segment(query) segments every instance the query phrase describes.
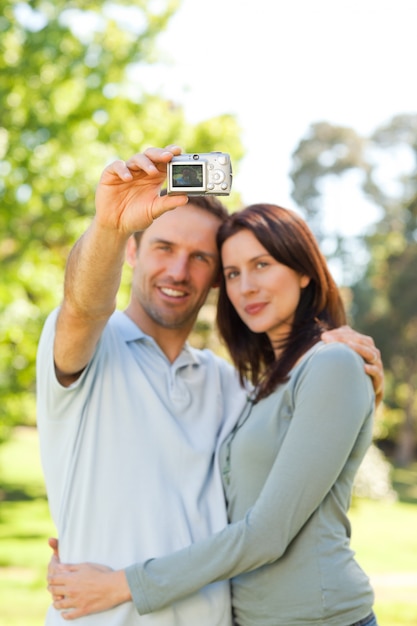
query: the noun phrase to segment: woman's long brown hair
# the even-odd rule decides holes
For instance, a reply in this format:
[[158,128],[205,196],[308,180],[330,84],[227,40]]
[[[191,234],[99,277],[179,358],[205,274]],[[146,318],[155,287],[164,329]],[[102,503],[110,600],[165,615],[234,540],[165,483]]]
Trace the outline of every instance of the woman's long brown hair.
[[228,348],[241,380],[248,379],[256,386],[255,401],[267,396],[281,383],[287,380],[290,371],[299,358],[313,345],[318,342],[324,330],[338,327],[346,323],[346,315],[339,291],[329,271],[327,263],[318,246],[317,242],[305,221],[294,212],[275,205],[267,204],[255,204],[231,215],[227,221],[220,227],[217,237],[220,252],[225,241],[238,232],[245,229],[253,233],[258,240],[273,258],[299,273],[310,277],[310,282],[302,291],[290,334],[280,347],[282,351],[280,357],[276,359],[273,347],[266,333],[254,333],[243,323],[227,296],[225,281],[223,272],[221,276],[217,316],[217,323],[220,334]]

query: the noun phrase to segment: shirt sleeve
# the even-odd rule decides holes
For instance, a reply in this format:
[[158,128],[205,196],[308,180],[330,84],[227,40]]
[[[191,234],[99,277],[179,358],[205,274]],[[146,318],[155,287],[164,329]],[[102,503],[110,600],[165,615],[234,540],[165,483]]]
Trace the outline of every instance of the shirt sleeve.
[[365,421],[373,413],[373,395],[370,380],[364,373],[362,360],[352,350],[340,344],[330,344],[314,353],[296,385],[294,412],[285,438],[257,501],[241,521],[229,525],[224,529],[208,538],[172,554],[130,566],[125,571],[134,602],[141,615],[163,608],[214,581],[231,578],[277,560],[283,555],[287,547],[329,492],[347,461]]

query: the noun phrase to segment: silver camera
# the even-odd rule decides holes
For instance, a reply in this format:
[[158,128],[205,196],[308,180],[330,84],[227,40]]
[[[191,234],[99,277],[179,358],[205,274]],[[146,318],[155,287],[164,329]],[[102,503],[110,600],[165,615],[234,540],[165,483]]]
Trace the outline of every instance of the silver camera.
[[213,152],[202,154],[183,154],[178,156],[174,156],[168,164],[167,171],[167,195],[176,195],[183,194],[193,196],[210,194],[222,196],[230,194],[232,185],[232,168],[229,154],[218,152]]

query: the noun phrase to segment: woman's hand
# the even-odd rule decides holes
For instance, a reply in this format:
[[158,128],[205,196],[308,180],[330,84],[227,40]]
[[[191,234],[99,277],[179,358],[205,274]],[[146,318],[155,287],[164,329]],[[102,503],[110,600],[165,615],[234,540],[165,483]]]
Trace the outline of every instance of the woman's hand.
[[85,563],[73,565],[64,565],[55,562],[48,570],[48,591],[52,594],[54,607],[62,612],[62,617],[67,620],[72,620],[93,613],[102,612],[122,603],[131,600],[130,590],[123,570],[115,571],[105,566],[89,563]]

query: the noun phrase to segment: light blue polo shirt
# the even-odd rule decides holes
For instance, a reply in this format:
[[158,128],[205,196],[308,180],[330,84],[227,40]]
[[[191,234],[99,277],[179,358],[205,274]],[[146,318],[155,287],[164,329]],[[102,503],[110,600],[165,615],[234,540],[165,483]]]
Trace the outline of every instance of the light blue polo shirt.
[[[63,562],[91,561],[121,568],[135,562],[169,553],[207,536],[224,527],[227,522],[222,485],[215,456],[218,445],[234,424],[243,407],[246,397],[231,366],[208,350],[197,350],[186,344],[175,362],[171,364],[154,340],[145,334],[122,312],[116,312],[108,322],[92,360],[77,382],[66,389],[56,379],[53,361],[53,344],[57,310],[47,320],[40,341],[37,360],[38,418],[41,452],[50,508],[60,541],[60,554]],[[103,615],[93,615],[78,620],[79,625],[122,626],[145,624],[173,626],[229,626],[231,622],[228,582],[214,584],[168,608],[147,616],[139,616],[131,602],[115,608]],[[46,621],[47,626],[66,623],[52,607]]]

